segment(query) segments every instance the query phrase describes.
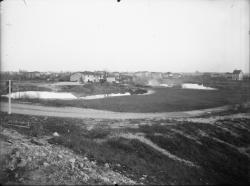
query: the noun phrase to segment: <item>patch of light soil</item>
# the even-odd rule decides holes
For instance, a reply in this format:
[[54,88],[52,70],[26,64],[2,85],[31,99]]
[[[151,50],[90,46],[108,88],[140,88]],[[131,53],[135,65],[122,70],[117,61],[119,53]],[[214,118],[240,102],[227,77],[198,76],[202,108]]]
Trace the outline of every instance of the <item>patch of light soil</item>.
[[[80,97],[80,99],[89,100],[96,99],[100,99],[112,97],[126,96],[130,96],[132,95],[128,92],[124,93],[112,93],[108,94],[92,95],[88,96]],[[153,90],[149,90],[145,93],[141,94],[136,94],[139,95],[149,95],[155,93],[155,91]]]
[[95,99],[101,99],[110,97],[123,96],[130,96],[131,94],[127,92],[128,93],[121,94],[123,93],[118,93],[114,94],[116,93],[106,94],[94,95],[82,97],[79,98],[82,99],[88,100]]
[[[57,92],[39,91],[24,91],[22,92],[15,92],[10,94],[11,98],[14,99],[26,98],[33,99],[78,99],[78,98],[71,93],[63,92]],[[79,97],[79,99],[87,100],[98,99],[100,99],[112,97],[126,96],[130,96],[132,95],[128,92],[124,93],[114,93],[108,94],[92,95],[83,97]],[[148,90],[147,93],[141,94],[137,94],[140,95],[147,95],[152,94],[155,92],[152,90]],[[1,95],[4,97],[8,97],[9,95]]]
[[[60,146],[50,144],[45,140],[36,138],[32,140],[38,142],[40,143],[36,144],[30,139],[12,129],[1,128],[0,134],[7,137],[9,141],[0,140],[1,144],[1,149],[9,149],[8,153],[12,153],[12,159],[7,161],[8,163],[5,168],[9,170],[14,171],[21,167],[25,167],[25,172],[20,175],[16,175],[16,179],[19,180],[19,184],[30,185],[63,185],[88,184],[86,185],[95,184],[107,184],[109,185],[117,183],[118,185],[123,184],[136,184],[136,182],[111,169],[112,168],[97,165],[95,161],[91,161],[86,157],[76,154],[70,149]],[[17,163],[16,159],[19,159],[21,163]],[[11,149],[15,149],[14,153],[9,150]]]
[[158,86],[167,87],[173,87],[173,84],[161,84]]
[[218,90],[216,88],[208,87],[201,85],[189,83],[184,83],[183,85],[182,83],[182,88],[185,89],[193,89],[208,90]]
[[[11,93],[11,98],[16,99],[24,98],[35,99],[78,99],[73,94],[69,93],[57,92],[39,91],[26,91],[22,92],[17,92]],[[8,95],[3,95],[4,97],[8,97]]]

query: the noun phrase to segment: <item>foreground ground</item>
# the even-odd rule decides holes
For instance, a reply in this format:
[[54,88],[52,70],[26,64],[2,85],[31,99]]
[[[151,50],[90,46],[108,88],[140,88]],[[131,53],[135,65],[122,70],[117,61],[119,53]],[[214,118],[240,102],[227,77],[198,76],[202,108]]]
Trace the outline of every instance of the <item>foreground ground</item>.
[[20,183],[25,184],[149,184],[170,184],[175,185],[186,184],[249,184],[250,139],[250,111],[248,107],[241,110],[227,111],[220,113],[213,113],[201,116],[193,117],[165,119],[158,118],[138,119],[80,119],[25,115],[0,113],[1,123],[0,137],[1,145],[1,163],[0,182],[6,184]]

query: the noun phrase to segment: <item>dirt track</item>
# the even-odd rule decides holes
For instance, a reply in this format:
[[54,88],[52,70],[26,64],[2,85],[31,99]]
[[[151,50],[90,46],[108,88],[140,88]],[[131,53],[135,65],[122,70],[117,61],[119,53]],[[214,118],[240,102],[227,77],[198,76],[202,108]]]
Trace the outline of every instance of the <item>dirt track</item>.
[[[130,119],[153,118],[180,118],[187,117],[198,116],[207,112],[219,112],[227,109],[230,107],[226,106],[208,109],[179,112],[152,113],[127,113],[107,111],[91,109],[80,108],[70,107],[55,107],[45,106],[26,104],[21,104],[13,103],[11,108],[12,112],[12,113],[32,115],[50,116],[61,117],[85,118],[92,118],[115,119]],[[1,103],[1,111],[6,112],[8,111],[8,103],[2,102]]]

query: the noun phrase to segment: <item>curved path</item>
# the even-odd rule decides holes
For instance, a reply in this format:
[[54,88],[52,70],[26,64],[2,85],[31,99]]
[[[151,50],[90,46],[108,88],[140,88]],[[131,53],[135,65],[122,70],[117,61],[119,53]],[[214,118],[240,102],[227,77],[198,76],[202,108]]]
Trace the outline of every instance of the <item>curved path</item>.
[[[69,107],[56,107],[36,105],[32,104],[28,104],[12,103],[11,107],[12,113],[20,114],[33,115],[49,116],[60,117],[84,118],[91,118],[114,119],[131,119],[154,118],[180,118],[187,117],[198,116],[207,112],[218,112],[223,111],[229,108],[229,106],[226,106],[208,109],[188,111],[173,112],[155,113],[130,113],[116,112],[100,110],[83,108]],[[4,112],[8,112],[8,103],[4,102],[1,102],[1,104],[0,111]]]

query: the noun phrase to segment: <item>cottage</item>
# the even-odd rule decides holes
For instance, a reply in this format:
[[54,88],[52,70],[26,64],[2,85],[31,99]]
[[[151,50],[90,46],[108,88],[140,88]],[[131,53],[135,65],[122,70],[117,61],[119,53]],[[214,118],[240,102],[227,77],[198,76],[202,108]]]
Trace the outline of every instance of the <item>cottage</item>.
[[119,79],[120,82],[123,83],[129,83],[133,82],[133,76],[125,75],[121,75]]
[[139,77],[150,77],[151,76],[151,72],[145,71],[137,71],[139,72],[135,72],[134,75],[134,76]]
[[243,74],[242,70],[234,70],[232,76],[232,80],[243,80]]
[[218,73],[212,73],[209,75],[213,78],[219,78],[223,76],[222,74]]
[[151,78],[156,79],[161,79],[163,77],[161,72],[151,72]]
[[111,83],[116,82],[116,80],[115,76],[109,76],[111,77],[107,77],[106,80],[107,82]]
[[164,78],[172,78],[173,77],[173,73],[169,72],[165,72],[167,73],[163,73],[162,76]]
[[172,77],[178,79],[176,78],[181,78],[183,76],[179,73],[174,73],[173,72]]
[[41,76],[41,73],[37,71],[33,71],[35,72],[27,72],[27,78],[31,79],[38,78]]
[[76,72],[78,73],[73,73],[70,77],[70,81],[72,81],[75,82],[73,81],[80,82],[82,81],[84,77],[82,73],[80,72]]
[[224,77],[228,79],[232,79],[233,75],[233,73],[227,72],[224,74]]
[[112,72],[112,75],[116,77],[119,77],[120,75],[120,73],[118,72]]
[[75,73],[70,76],[70,81],[76,81],[85,83],[92,82],[100,82],[103,78],[104,80],[104,75],[97,73],[95,73],[86,71],[84,72],[79,72]]
[[85,83],[92,82],[98,82],[98,78],[96,74],[95,76],[95,73],[87,71],[84,71],[83,74],[83,80],[81,80]]
[[[106,73],[106,76],[104,77],[115,77],[115,81],[119,82],[120,80],[120,73],[118,72],[109,72],[111,73]],[[112,81],[111,78],[110,80]],[[107,81],[107,78],[106,79]]]

